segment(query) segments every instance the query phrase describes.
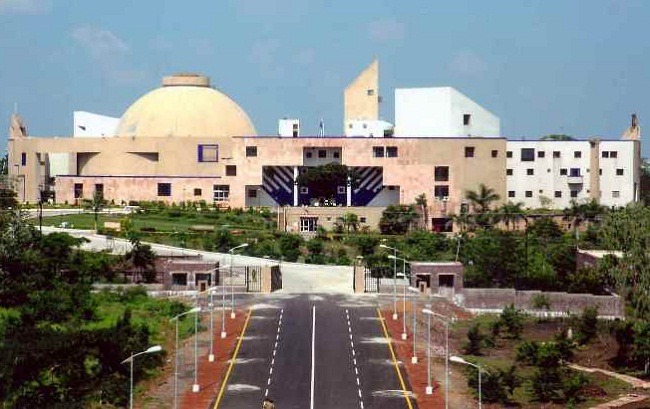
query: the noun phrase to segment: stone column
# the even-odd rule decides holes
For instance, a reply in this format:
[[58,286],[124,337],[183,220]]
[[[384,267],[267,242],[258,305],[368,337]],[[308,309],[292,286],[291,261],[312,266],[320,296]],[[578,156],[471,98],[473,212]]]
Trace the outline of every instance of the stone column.
[[349,207],[351,206],[352,195],[351,180],[350,176],[348,176],[346,182],[346,206]]
[[298,174],[298,167],[294,165],[293,187],[293,193],[294,197],[293,206],[298,206],[298,192],[299,194],[297,182]]

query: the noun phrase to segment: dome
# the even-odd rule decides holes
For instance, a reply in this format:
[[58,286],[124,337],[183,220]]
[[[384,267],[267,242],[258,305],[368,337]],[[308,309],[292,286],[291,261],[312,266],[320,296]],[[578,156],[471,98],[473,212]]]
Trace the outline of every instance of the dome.
[[163,79],[163,86],[144,95],[129,107],[121,118],[116,131],[117,136],[163,137],[172,136],[255,136],[256,132],[251,120],[242,108],[226,95],[210,87],[209,79],[205,76],[193,74],[177,74]]

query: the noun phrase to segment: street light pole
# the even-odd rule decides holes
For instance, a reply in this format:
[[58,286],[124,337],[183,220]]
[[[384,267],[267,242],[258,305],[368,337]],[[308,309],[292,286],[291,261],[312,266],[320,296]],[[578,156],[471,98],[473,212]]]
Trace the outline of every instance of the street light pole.
[[140,355],[145,354],[158,352],[162,350],[162,348],[159,344],[151,347],[144,351],[138,352],[140,353],[133,354],[128,358],[121,362],[123,364],[130,361],[130,372],[129,405],[129,409],[133,409],[133,366],[134,358]]
[[[192,389],[194,393],[199,392],[198,375],[198,317],[199,313],[195,314],[194,331],[194,383]],[[200,312],[198,293],[198,289],[197,288],[196,297],[196,301],[195,308],[198,308]]]
[[393,259],[393,279],[394,283],[393,290],[393,312],[392,319],[396,321],[398,316],[397,311],[397,298],[396,289],[397,283],[396,278],[396,268],[397,254],[398,250],[396,248],[388,246],[384,244],[380,244],[380,247],[386,249],[393,250],[393,257],[388,257]]
[[244,243],[242,244],[237,246],[233,248],[232,248],[228,251],[230,255],[230,270],[229,268],[230,273],[231,297],[231,313],[230,315],[231,319],[234,319],[236,315],[235,312],[234,290],[233,275],[232,267],[233,263],[233,254],[235,250],[248,246],[248,243]]
[[482,380],[481,375],[482,369],[480,365],[472,363],[458,356],[452,356],[448,359],[452,362],[458,363],[471,366],[476,368],[478,372],[478,393],[479,409],[482,409]]
[[[402,340],[407,340],[406,323],[406,283],[403,283],[403,331],[401,336]],[[402,258],[394,256],[387,256],[394,260],[400,260],[403,264],[402,279],[406,281],[405,266],[408,261]]]
[[200,307],[195,307],[190,310],[177,315],[170,320],[175,322],[175,359],[174,382],[174,409],[178,409],[178,378],[179,356],[178,350],[179,336],[179,321],[180,317],[188,314],[200,312]]
[[[414,295],[411,302],[412,314],[413,325],[412,323],[413,349],[413,354],[411,358],[412,364],[417,364],[418,360],[416,352],[416,346],[417,324],[417,299]],[[409,286],[408,289],[410,291],[419,294],[419,290],[415,288]]]
[[433,391],[431,379],[431,344],[430,340],[431,328],[431,317],[433,313],[430,309],[426,308],[421,311],[428,316],[428,326],[427,357],[427,385],[425,391],[426,395],[432,395]]

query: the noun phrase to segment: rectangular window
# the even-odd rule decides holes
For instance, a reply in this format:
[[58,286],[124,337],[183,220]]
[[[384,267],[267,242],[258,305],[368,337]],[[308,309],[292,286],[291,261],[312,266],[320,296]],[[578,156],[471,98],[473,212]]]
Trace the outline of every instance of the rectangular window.
[[213,200],[216,202],[224,202],[229,200],[229,193],[230,189],[229,185],[213,185]]
[[385,156],[384,153],[384,147],[382,146],[373,146],[373,157],[378,158],[382,158]]
[[340,153],[336,151],[334,151],[332,156],[334,157],[332,158],[339,159],[340,157]]
[[603,158],[609,158],[609,151],[602,151],[601,156]]
[[202,189],[200,188],[194,188],[193,191],[194,196],[201,196],[202,194]]
[[620,198],[620,191],[612,191],[612,198]]
[[76,199],[83,198],[83,183],[75,183],[74,186],[74,198]]
[[580,176],[580,168],[570,168],[569,175],[571,177],[575,177]]
[[525,191],[525,197],[528,198],[532,198],[532,191]]
[[361,223],[365,223],[367,222],[367,218],[365,217],[359,217],[360,224]]
[[157,196],[163,197],[167,197],[171,196],[171,183],[158,183],[157,186]]
[[535,149],[533,148],[522,148],[521,151],[521,161],[534,161],[535,159]]
[[305,153],[306,158],[312,158],[312,152],[309,152],[309,151]]
[[373,89],[368,89],[367,92],[367,96],[373,96],[375,92],[375,90]]
[[570,197],[573,198],[577,198],[578,196],[578,191],[576,190],[571,190],[570,193]]
[[434,187],[434,196],[439,199],[446,198],[444,197],[449,197],[449,186],[447,185],[438,185]]
[[514,198],[515,196],[515,191],[508,191],[508,197],[510,198]]
[[616,171],[616,175],[619,176],[623,176],[624,174],[624,169],[622,168],[617,168]]
[[246,149],[246,157],[257,157],[257,146],[247,146]]
[[506,171],[507,176],[512,176],[513,174],[513,169],[509,168]]
[[21,164],[22,166],[26,166],[26,157],[27,157],[25,152],[22,152],[21,155]]
[[470,158],[474,157],[475,149],[474,147],[465,147],[464,152],[465,150],[465,156],[466,158]]
[[560,191],[555,191],[554,193],[554,197],[557,198],[561,198],[562,196],[562,192]]
[[317,228],[318,222],[318,218],[316,217],[300,217],[300,231],[303,232],[315,232]]
[[326,158],[327,156],[327,151],[325,150],[318,150],[318,158]]
[[248,197],[251,198],[257,198],[257,190],[255,189],[251,189],[249,190],[248,191]]
[[498,150],[492,150],[491,153],[491,157],[493,158],[497,158],[498,156]]
[[574,158],[581,158],[582,152],[580,151],[574,151]]
[[544,158],[545,156],[545,151],[538,151],[537,153],[537,157],[540,158]]
[[436,166],[434,169],[435,174],[434,179],[437,182],[448,181],[449,179],[449,167],[447,166]]
[[610,158],[617,158],[617,151],[610,151]]
[[95,184],[95,192],[97,192],[103,199],[104,195],[104,185],[102,184]]
[[299,193],[303,195],[305,195],[309,193],[309,191],[308,187],[302,186],[299,189]]
[[565,168],[561,168],[560,171],[560,175],[567,175],[567,169]]
[[237,166],[235,165],[226,165],[226,170],[225,168],[226,176],[236,176],[237,174]]
[[218,145],[214,144],[199,144],[198,147],[198,162],[218,162]]
[[337,186],[337,194],[342,195],[342,194],[346,194],[346,186]]
[[528,168],[526,172],[527,172],[527,175],[534,175],[534,169],[530,168]]
[[602,175],[602,168],[599,168],[599,175],[603,176]]
[[468,126],[471,125],[471,114],[464,114],[463,117],[463,124],[464,126]]
[[560,151],[553,151],[553,158],[560,158],[561,156],[561,155]]
[[508,158],[512,158],[513,156],[513,155],[512,151],[507,151],[506,153],[506,157]]
[[386,148],[386,157],[393,158],[398,157],[398,149],[399,148],[390,146]]

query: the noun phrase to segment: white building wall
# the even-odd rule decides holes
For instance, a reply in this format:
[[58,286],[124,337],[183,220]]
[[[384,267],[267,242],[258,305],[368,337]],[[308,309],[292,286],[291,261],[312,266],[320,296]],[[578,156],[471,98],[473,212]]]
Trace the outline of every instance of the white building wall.
[[[450,87],[437,87],[433,88],[412,88],[395,90],[395,137],[465,137],[469,136],[484,137],[500,137],[500,119],[458,91]],[[465,125],[465,115],[469,115],[467,123]]]
[[92,113],[83,111],[73,111],[73,137],[102,137],[115,136],[116,131],[120,118],[116,118]]
[[384,137],[385,131],[393,128],[392,124],[386,121],[378,120],[351,120],[346,123],[344,134],[348,137]]
[[[589,190],[591,173],[590,168],[590,141],[507,141],[507,151],[506,166],[507,172],[511,171],[512,175],[506,175],[506,201],[511,201],[515,203],[522,202],[526,208],[542,208],[543,197],[551,200],[549,208],[562,209],[570,206],[571,200],[584,201],[589,200],[590,194]],[[522,151],[525,147],[534,149],[534,161],[522,161]],[[576,177],[571,177],[571,169],[578,169],[582,180],[582,184],[569,184],[569,180],[576,180]],[[576,157],[575,152],[580,152],[580,158]],[[528,174],[528,169],[532,169],[533,175]],[[555,157],[554,152],[559,152],[559,157]],[[574,198],[571,194],[572,191],[576,192]],[[555,197],[557,192],[561,197]],[[563,169],[567,171],[564,175]]]
[[278,120],[278,135],[282,137],[300,137],[300,121],[297,119],[285,119],[287,118]]
[[[635,145],[633,141],[628,141],[621,140],[617,141],[601,141],[599,149],[599,163],[601,171],[601,196],[600,201],[602,205],[609,206],[624,206],[631,202],[638,200],[638,177],[639,169],[635,169]],[[623,175],[617,174],[617,170],[619,174],[622,170]],[[615,155],[611,154],[616,151]]]
[[370,202],[367,206],[372,207],[386,207],[390,205],[398,205],[400,202],[400,188],[396,187],[392,188],[385,185],[380,192]]
[[50,177],[54,177],[60,175],[69,175],[74,173],[70,171],[70,153],[48,153],[48,162],[49,166],[48,173]]

